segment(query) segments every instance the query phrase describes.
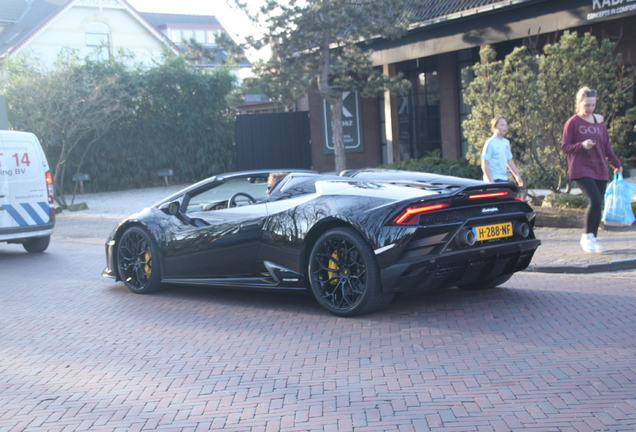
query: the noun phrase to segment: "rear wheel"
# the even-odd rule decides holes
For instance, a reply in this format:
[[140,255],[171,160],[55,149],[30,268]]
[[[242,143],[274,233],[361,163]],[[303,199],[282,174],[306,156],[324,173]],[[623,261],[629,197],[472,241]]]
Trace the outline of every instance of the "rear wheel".
[[340,316],[353,316],[365,314],[386,307],[393,298],[393,293],[383,293],[381,285],[379,267],[375,256],[371,248],[362,236],[352,228],[337,228],[326,232],[317,241],[312,249],[309,262],[310,285],[313,293],[318,302],[333,314]]
[[50,242],[50,236],[46,236],[44,237],[35,237],[25,240],[22,244],[25,250],[29,253],[39,253],[43,252],[47,249]]
[[118,271],[121,279],[132,292],[143,294],[149,293],[157,291],[161,288],[160,277],[160,266],[158,248],[156,242],[146,230],[138,227],[131,227],[123,233],[118,243],[117,252]]
[[499,277],[480,282],[466,285],[459,286],[460,289],[465,290],[486,290],[494,288],[508,281],[513,275],[513,273],[505,275]]

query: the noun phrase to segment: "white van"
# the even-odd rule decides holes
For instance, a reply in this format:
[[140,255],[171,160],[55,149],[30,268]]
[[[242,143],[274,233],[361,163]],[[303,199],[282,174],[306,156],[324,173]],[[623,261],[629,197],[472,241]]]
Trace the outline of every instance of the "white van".
[[48,247],[55,221],[55,204],[53,192],[53,181],[45,155],[40,143],[36,136],[32,133],[12,131],[0,131],[0,242],[19,243],[30,253],[43,252]]

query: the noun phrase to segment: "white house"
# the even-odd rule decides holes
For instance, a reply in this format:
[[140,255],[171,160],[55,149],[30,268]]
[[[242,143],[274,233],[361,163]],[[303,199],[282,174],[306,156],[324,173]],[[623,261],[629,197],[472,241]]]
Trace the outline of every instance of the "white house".
[[[63,48],[76,49],[82,57],[91,55],[108,56],[121,49],[133,54],[135,62],[150,64],[153,58],[158,59],[165,49],[179,54],[181,41],[193,37],[207,45],[212,45],[217,34],[225,31],[214,16],[139,13],[125,0],[0,0],[0,62],[23,52],[38,57],[44,66],[52,63]],[[216,66],[218,63],[204,66]]]

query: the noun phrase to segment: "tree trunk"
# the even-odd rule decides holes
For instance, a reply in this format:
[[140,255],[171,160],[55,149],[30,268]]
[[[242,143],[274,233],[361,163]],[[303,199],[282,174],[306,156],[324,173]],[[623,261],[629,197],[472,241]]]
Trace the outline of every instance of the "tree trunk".
[[333,99],[333,103],[331,105],[331,116],[333,136],[335,167],[336,175],[347,169],[346,168],[346,157],[342,123],[343,103],[342,96]]
[[[320,72],[318,78],[318,86],[320,94],[328,103],[331,107],[331,116],[335,163],[335,169],[337,175],[346,169],[346,158],[342,126],[343,100],[343,93],[331,87],[329,83],[330,63],[330,51],[331,33],[328,29],[322,32],[322,38],[320,47],[321,59]],[[329,0],[322,0],[325,4],[329,4]]]

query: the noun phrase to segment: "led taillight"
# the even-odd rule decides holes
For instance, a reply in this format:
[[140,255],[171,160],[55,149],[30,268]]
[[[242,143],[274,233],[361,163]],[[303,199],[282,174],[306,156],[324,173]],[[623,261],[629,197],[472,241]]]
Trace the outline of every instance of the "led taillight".
[[50,172],[48,170],[45,175],[46,176],[46,180],[48,195],[48,203],[50,204],[54,204],[55,202],[54,197],[54,193],[53,178]]
[[450,206],[450,203],[438,203],[434,204],[424,204],[416,206],[409,207],[402,212],[399,216],[395,218],[393,222],[399,224],[409,224],[414,223],[414,216],[423,213],[440,209]]
[[495,197],[504,196],[508,194],[509,193],[505,191],[503,192],[499,192],[487,193],[481,194],[469,195],[468,199],[478,199]]

